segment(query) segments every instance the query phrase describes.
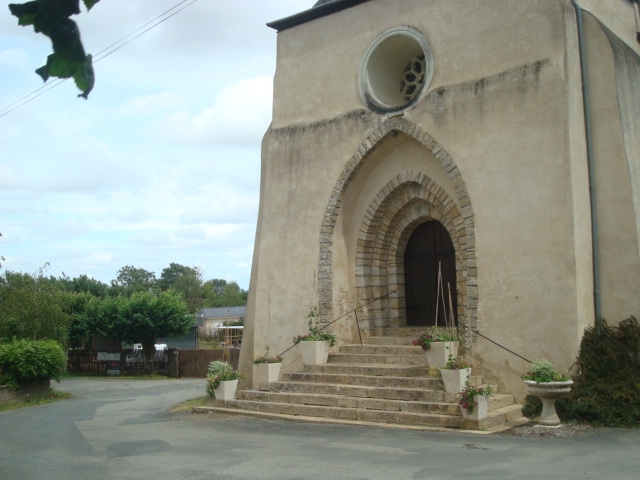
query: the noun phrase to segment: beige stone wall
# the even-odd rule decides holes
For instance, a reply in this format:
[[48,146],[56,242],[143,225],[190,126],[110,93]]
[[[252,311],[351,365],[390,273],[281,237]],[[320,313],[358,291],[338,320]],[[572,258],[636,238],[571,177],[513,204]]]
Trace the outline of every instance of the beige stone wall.
[[[305,333],[310,305],[319,304],[324,318],[333,319],[378,296],[398,292],[357,312],[364,333],[379,333],[384,326],[404,324],[402,252],[412,228],[425,219],[438,219],[448,230],[456,248],[460,320],[531,360],[546,358],[567,369],[574,359],[583,328],[593,322],[589,197],[580,71],[574,10],[568,0],[418,1],[375,0],[279,33],[272,124],[263,141],[262,191],[241,366],[250,378],[250,361],[270,344],[272,354],[288,349],[294,336]],[[633,191],[624,139],[617,100],[614,58],[606,35],[593,19],[587,22],[590,53],[605,67],[592,73],[600,103],[595,106],[599,154],[608,159],[597,170],[605,192],[599,199],[608,215],[602,235],[607,266],[604,270],[607,311],[615,315],[640,307],[631,291],[637,283],[639,249],[628,249],[628,238],[633,238],[638,218],[630,201]],[[399,114],[379,115],[364,108],[358,89],[358,68],[369,45],[382,31],[397,25],[408,25],[422,32],[432,46],[435,73],[427,94],[414,106]],[[474,352],[485,373],[503,388],[521,394],[519,375],[527,369],[527,363],[479,338]],[[358,332],[353,314],[331,327],[342,343],[356,340]],[[294,348],[287,363],[296,364]]]

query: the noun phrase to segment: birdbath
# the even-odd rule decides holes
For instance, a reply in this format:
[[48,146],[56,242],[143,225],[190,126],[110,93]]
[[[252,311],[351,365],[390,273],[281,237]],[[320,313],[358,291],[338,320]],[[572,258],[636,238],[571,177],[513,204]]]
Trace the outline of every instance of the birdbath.
[[556,412],[555,405],[556,400],[560,398],[564,398],[568,396],[571,390],[572,380],[552,382],[546,382],[540,383],[529,380],[524,380],[528,393],[541,399],[543,406],[542,412],[537,423],[544,426],[556,426],[562,424]]

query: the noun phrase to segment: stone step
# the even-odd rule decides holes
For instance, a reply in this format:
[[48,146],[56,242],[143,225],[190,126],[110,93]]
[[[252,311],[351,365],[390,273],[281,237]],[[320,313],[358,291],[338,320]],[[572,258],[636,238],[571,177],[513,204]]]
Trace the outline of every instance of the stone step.
[[282,381],[325,383],[360,386],[385,387],[410,388],[433,389],[442,389],[441,381],[438,377],[418,376],[390,376],[332,373],[328,373],[309,371],[305,372],[284,373],[281,377]]
[[461,412],[460,407],[456,404],[440,402],[430,402],[395,400],[379,398],[353,397],[344,395],[276,392],[268,392],[253,390],[247,390],[237,393],[237,400],[245,400],[259,402],[284,403],[295,405],[299,404],[371,410],[388,411],[402,411],[420,413],[435,413],[443,415],[460,416]]
[[428,365],[426,358],[426,356],[381,354],[357,353],[329,353],[328,363],[345,363],[368,364],[377,364],[382,365],[386,364],[399,365]]
[[486,430],[496,426],[522,418],[522,405],[514,405],[516,404],[489,411],[487,417],[479,421],[475,421],[462,418],[460,421],[460,428],[475,430]]
[[[228,409],[254,411],[295,416],[305,416],[388,424],[425,426],[459,428],[461,417],[434,413],[425,413],[402,411],[394,411],[372,410],[344,407],[312,405],[243,400],[222,401],[216,400],[213,406]],[[206,407],[195,407],[194,411],[201,410],[206,411]]]
[[321,365],[309,365],[305,366],[305,371],[313,373],[340,374],[382,376],[397,376],[401,377],[424,376],[429,375],[430,367],[427,365],[367,364],[328,363]]
[[[396,336],[368,337],[363,345],[342,345],[337,352],[331,353],[326,365],[304,366],[304,371],[282,374],[280,381],[260,386],[260,390],[246,390],[237,392],[235,401],[216,401],[212,407],[195,407],[194,411],[211,409],[216,411],[247,412],[255,416],[357,424],[389,425],[406,428],[459,428],[496,431],[522,422],[522,406],[513,404],[513,395],[495,394],[490,400],[488,417],[478,422],[464,419],[455,394],[446,392],[437,370],[430,369],[423,350],[411,344],[423,329],[402,327],[394,330]],[[472,375],[471,382],[475,385],[482,385],[482,377]]]
[[359,345],[342,345],[339,349],[340,353],[364,354],[383,355],[406,356],[414,356],[422,358],[426,364],[426,356],[424,351],[420,347],[404,345],[379,345],[367,344]]
[[394,386],[377,386],[355,385],[351,383],[343,384],[320,383],[306,382],[277,382],[270,384],[269,392],[308,393],[338,395],[379,399],[384,399],[410,401],[435,402],[442,402],[451,400],[443,390],[432,390],[421,388],[406,388]]

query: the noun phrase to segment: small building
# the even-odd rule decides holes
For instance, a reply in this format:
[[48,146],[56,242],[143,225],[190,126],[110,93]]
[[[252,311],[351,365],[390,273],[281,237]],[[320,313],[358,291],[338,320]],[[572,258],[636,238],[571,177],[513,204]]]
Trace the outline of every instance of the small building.
[[240,326],[244,324],[246,313],[246,306],[237,306],[235,307],[217,307],[203,308],[196,313],[196,317],[199,327],[199,333],[203,335],[213,335],[220,328],[224,326]]

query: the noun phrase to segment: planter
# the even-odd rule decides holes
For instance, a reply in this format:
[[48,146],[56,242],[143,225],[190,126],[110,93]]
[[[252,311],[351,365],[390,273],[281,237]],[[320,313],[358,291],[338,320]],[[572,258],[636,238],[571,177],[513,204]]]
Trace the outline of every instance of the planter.
[[476,404],[472,413],[468,413],[466,409],[461,406],[463,417],[466,419],[478,421],[483,419],[487,417],[490,397],[486,395],[477,395],[473,397]]
[[214,391],[216,400],[232,400],[235,398],[235,394],[239,380],[235,380],[225,381],[221,381],[218,387]]
[[446,391],[452,393],[458,393],[463,390],[466,382],[470,376],[471,370],[469,367],[465,369],[441,369],[440,372],[443,380],[444,386]]
[[458,341],[454,342],[432,342],[430,348],[426,352],[427,360],[430,367],[443,368],[446,364],[449,356],[456,358],[458,354]]
[[540,383],[526,379],[524,382],[527,388],[527,392],[531,395],[539,397],[543,404],[543,409],[537,424],[548,426],[556,426],[562,424],[556,412],[555,403],[557,399],[566,397],[569,395],[573,382],[572,380],[555,382]]
[[330,342],[328,341],[301,341],[298,345],[300,346],[302,358],[305,365],[316,365],[325,364],[328,358]]
[[259,364],[254,364],[254,384],[258,386],[258,387],[262,384],[266,384],[278,381],[281,367],[282,363],[263,363]]

